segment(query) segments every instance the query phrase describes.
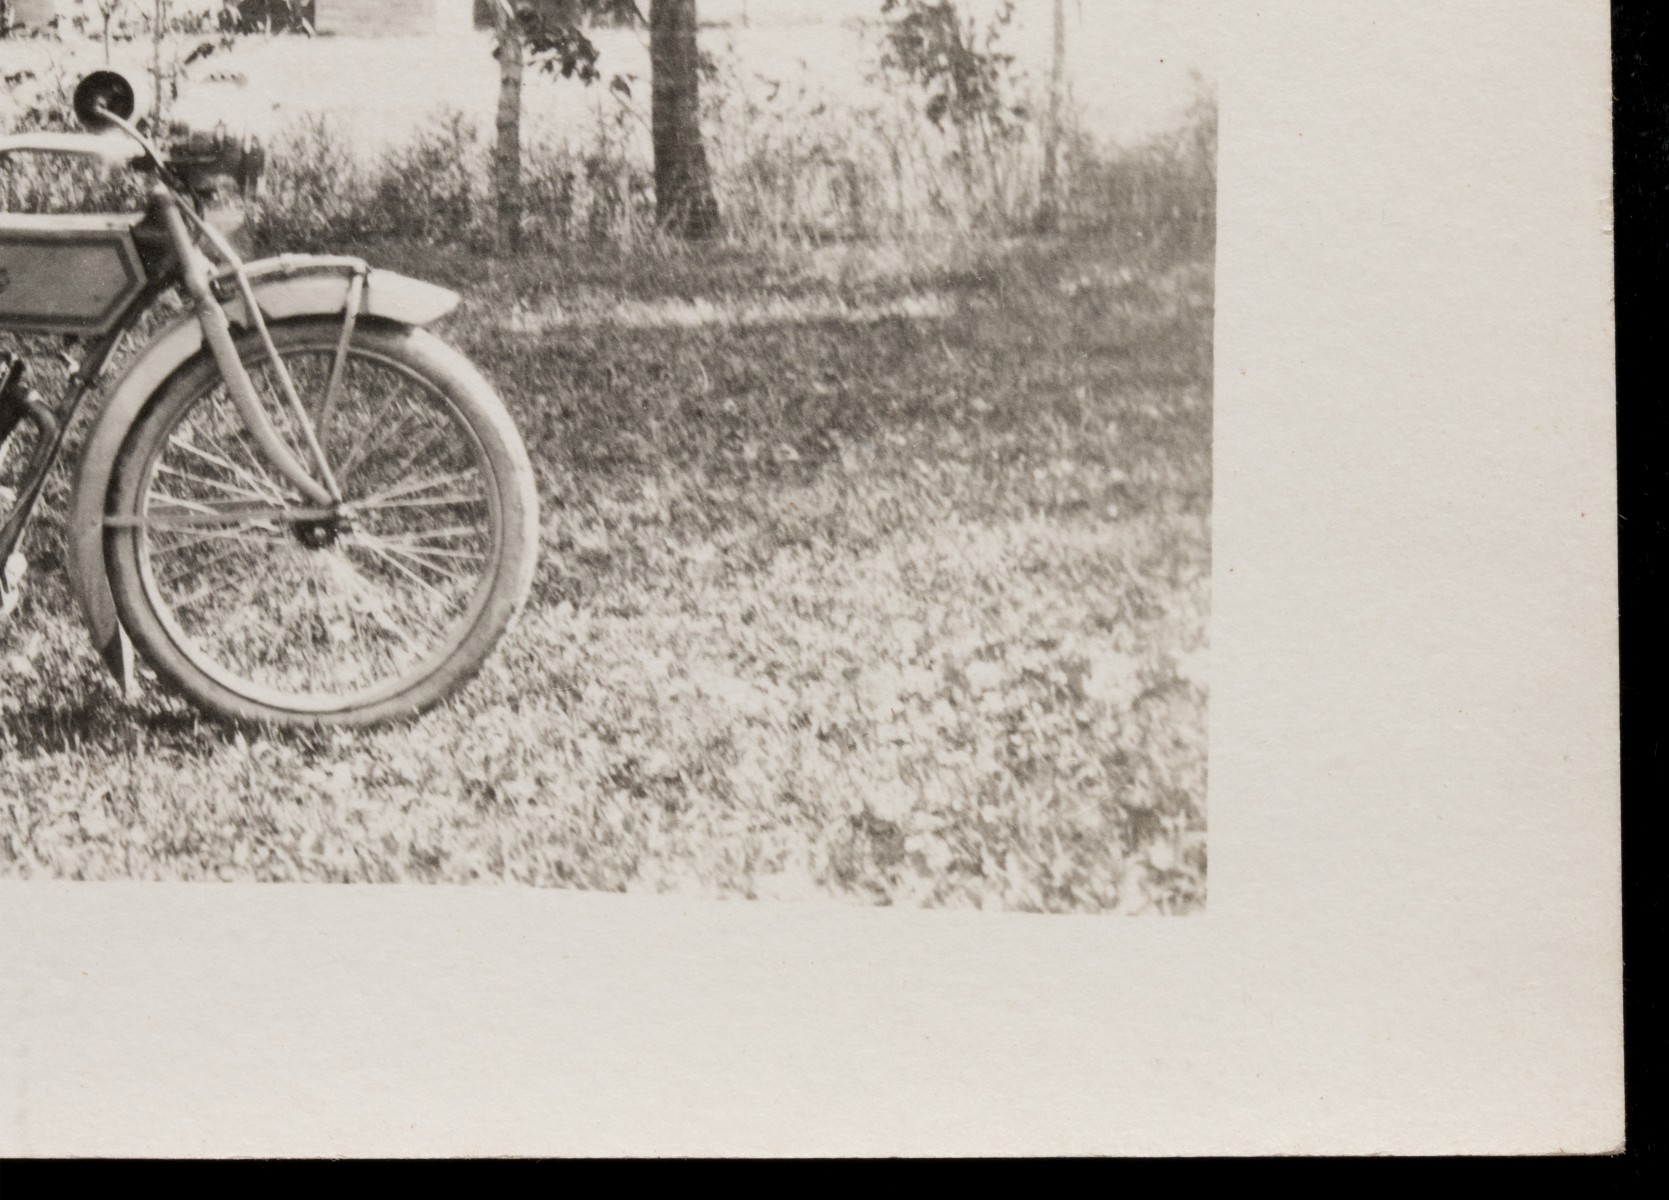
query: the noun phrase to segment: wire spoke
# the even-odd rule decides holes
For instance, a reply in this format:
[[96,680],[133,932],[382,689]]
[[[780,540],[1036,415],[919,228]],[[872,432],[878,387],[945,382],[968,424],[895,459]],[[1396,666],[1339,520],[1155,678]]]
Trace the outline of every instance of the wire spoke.
[[[424,650],[387,610],[387,606],[375,594],[375,584],[358,571],[349,560],[341,556],[333,556],[328,563],[328,570],[343,576],[363,603],[363,607],[359,610],[372,619],[380,628],[396,637],[414,656],[422,657]],[[432,635],[433,630],[424,630]]]
[[[254,491],[248,494],[275,502],[282,502],[282,495],[270,486],[267,481],[227,460],[200,448],[187,441],[179,441],[172,443],[179,448],[226,470],[243,479]],[[163,465],[159,469],[185,475],[183,471]]]
[[[149,565],[145,576],[154,607],[177,622],[183,650],[204,669],[224,673],[229,686],[314,708],[392,691],[465,636],[463,626],[489,584],[499,548],[494,476],[464,412],[399,361],[352,343],[328,420],[317,411],[317,397],[336,367],[336,340],[329,346],[282,347],[283,356],[320,446],[328,442],[339,485],[349,488],[348,504],[314,505],[293,492],[254,442],[222,382],[204,388],[180,413],[151,461],[146,493],[123,501],[124,510],[105,519],[111,527],[136,529]],[[251,359],[251,379],[288,443],[299,442],[306,429],[291,422],[271,362]]]
[[[480,473],[477,468],[472,467],[466,470],[425,480],[411,481],[391,487],[354,502],[358,508],[377,508],[393,506],[391,502],[401,498],[412,498],[425,491],[452,484]],[[432,504],[438,501],[425,501]],[[426,502],[413,500],[409,502]]]
[[[184,599],[172,601],[172,607],[180,611],[193,607],[211,597],[242,581],[234,576],[234,578],[206,585]],[[240,587],[239,595],[241,598],[242,592]]]
[[429,569],[442,576],[451,583],[468,583],[468,577],[448,571],[443,564],[439,564],[426,557],[426,552],[420,550],[416,551],[387,544],[366,543],[367,547],[374,550],[380,550],[395,554]]
[[[396,477],[402,477],[417,463],[423,459],[426,452],[447,432],[445,428],[432,430],[426,438],[404,456],[397,467],[389,473]],[[405,489],[404,485],[390,493],[396,495],[405,494]]]
[[398,543],[390,539],[374,535],[361,535],[361,541],[382,546],[387,549],[400,550],[409,554],[419,554],[434,558],[464,559],[485,562],[489,556],[484,552],[464,550],[423,547],[414,547],[409,544]]
[[481,536],[482,532],[479,528],[464,526],[452,526],[431,530],[418,530],[404,531],[396,534],[376,535],[379,541],[388,544],[410,544],[416,542],[459,537]]
[[178,540],[171,543],[154,545],[151,549],[152,556],[172,554],[203,545],[213,540],[234,541],[241,545],[256,544],[279,544],[283,540],[281,536],[261,536],[242,529],[225,529],[209,528],[184,535]]
[[[374,423],[369,423],[347,458],[339,472],[339,482],[345,482],[370,453],[378,432]],[[424,414],[417,412],[407,412],[394,427],[382,440],[387,444],[396,444],[403,437],[408,426],[415,420],[420,420]]]
[[278,498],[267,492],[260,492],[231,483],[227,481],[198,475],[169,464],[158,464],[157,473],[171,476],[214,489],[241,498],[261,500],[271,502]]
[[361,547],[376,555],[385,563],[416,584],[445,608],[451,607],[454,602],[452,598],[448,597],[411,569],[392,556],[388,551],[393,548],[385,548],[372,543],[360,543]]
[[485,503],[486,495],[478,494],[471,496],[450,496],[431,499],[398,499],[367,506],[360,502],[355,502],[355,507],[368,507],[374,511],[401,509],[460,507],[475,504]]
[[164,581],[166,587],[183,583],[193,575],[204,574],[211,568],[249,549],[249,545],[241,540],[222,548],[213,554],[206,560],[186,564],[183,569],[178,571],[168,580]]

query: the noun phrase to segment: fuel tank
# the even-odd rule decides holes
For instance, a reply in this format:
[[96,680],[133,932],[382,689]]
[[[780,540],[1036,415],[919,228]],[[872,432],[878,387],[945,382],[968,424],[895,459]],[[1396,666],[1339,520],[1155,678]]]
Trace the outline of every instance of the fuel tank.
[[145,284],[145,267],[134,239],[134,230],[144,219],[144,214],[34,214],[0,213],[0,332],[54,333],[93,336],[109,331]]

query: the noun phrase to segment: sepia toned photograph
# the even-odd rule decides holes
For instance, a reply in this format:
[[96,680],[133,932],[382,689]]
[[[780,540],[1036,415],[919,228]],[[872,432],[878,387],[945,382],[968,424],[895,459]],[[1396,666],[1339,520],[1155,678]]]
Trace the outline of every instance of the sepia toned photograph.
[[1626,1140],[1617,599],[1617,243],[1630,215],[1611,150],[1645,70],[1620,49],[1617,8],[1555,0],[1321,6],[1306,0],[0,0],[0,1155],[35,1158],[1618,1156]]
[[1184,915],[1206,907],[1217,103],[1208,7],[1133,0],[0,0],[0,878],[18,881],[428,883],[1033,913]]

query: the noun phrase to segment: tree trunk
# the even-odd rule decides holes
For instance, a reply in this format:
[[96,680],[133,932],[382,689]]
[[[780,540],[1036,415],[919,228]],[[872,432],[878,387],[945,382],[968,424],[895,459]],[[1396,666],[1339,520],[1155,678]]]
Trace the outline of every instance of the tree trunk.
[[493,166],[496,223],[495,234],[496,249],[502,254],[518,250],[521,242],[522,182],[520,137],[524,57],[523,39],[518,21],[505,14],[502,6],[496,6],[495,26],[498,37],[499,86]]
[[1059,145],[1061,136],[1064,81],[1065,33],[1064,0],[1053,0],[1053,36],[1048,113],[1044,133],[1044,158],[1040,191],[1039,229],[1047,234],[1058,231],[1060,219]]
[[652,76],[652,121],[657,217],[662,227],[688,239],[704,239],[719,232],[718,212],[699,124],[699,86],[695,0],[650,0],[650,49]]

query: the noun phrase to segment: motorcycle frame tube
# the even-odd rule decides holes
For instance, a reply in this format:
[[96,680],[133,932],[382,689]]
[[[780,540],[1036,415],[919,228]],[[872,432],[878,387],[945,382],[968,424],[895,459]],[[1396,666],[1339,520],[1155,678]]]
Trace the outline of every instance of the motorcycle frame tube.
[[[18,497],[0,532],[0,563],[4,563],[19,548],[46,481],[63,452],[65,440],[84,402],[109,364],[125,336],[171,285],[171,281],[160,274],[149,277],[145,286],[111,328],[90,345],[79,366],[61,392],[50,446],[40,455],[23,493]],[[132,697],[134,685],[133,648],[119,626],[94,643],[100,658],[115,679],[124,697]],[[72,584],[75,578],[75,530],[73,526],[67,533]]]
[[110,329],[96,339],[60,393],[57,407],[53,412],[55,426],[49,435],[49,446],[38,452],[29,477],[0,530],[0,563],[5,562],[19,547],[48,475],[61,455],[67,434],[76,416],[126,334],[169,285],[162,280],[150,280],[133,298]]

